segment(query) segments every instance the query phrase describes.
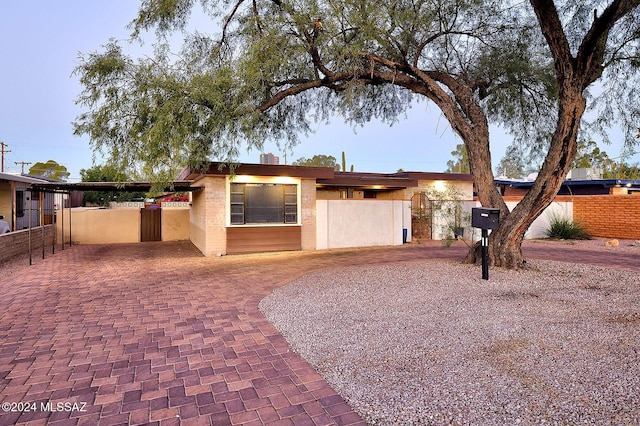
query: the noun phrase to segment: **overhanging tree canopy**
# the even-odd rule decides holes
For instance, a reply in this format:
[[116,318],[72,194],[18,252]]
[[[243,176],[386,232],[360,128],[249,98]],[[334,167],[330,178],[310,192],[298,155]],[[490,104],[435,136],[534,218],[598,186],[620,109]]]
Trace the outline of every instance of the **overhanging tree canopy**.
[[[113,41],[101,52],[85,56],[77,70],[84,90],[77,101],[89,110],[77,118],[76,132],[89,134],[95,148],[105,151],[125,166],[138,163],[168,181],[177,166],[202,164],[209,158],[232,160],[243,142],[259,147],[266,139],[291,144],[310,129],[310,123],[337,112],[350,122],[361,123],[375,117],[392,122],[416,99],[426,99],[435,103],[465,144],[481,203],[501,210],[501,227],[492,234],[490,250],[493,264],[511,267],[523,265],[520,246],[525,230],[555,196],[575,157],[577,134],[587,105],[588,89],[599,80],[604,104],[603,114],[593,123],[596,130],[620,116],[628,124],[638,109],[625,98],[638,76],[638,0],[563,2],[532,0],[528,3],[492,0],[400,0],[384,2],[344,0],[261,0],[224,2],[201,0],[204,10],[220,23],[217,34],[189,33],[180,55],[173,55],[166,46],[158,46],[155,57],[134,61]],[[534,151],[543,149],[547,154],[535,185],[511,214],[493,184],[488,122],[501,123],[513,133],[515,143]],[[160,39],[177,30],[185,30],[195,0],[144,0],[132,25],[133,35],[155,28]]]

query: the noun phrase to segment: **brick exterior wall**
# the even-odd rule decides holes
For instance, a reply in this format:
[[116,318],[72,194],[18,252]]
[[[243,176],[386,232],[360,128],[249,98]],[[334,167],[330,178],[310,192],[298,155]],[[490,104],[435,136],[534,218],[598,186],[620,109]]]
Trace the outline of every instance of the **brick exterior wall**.
[[303,250],[314,250],[316,247],[316,184],[315,179],[302,179],[301,184],[301,222],[302,226],[301,233],[301,242]]
[[203,187],[203,189],[192,193],[192,202],[190,230],[190,238],[194,245],[206,256],[212,256],[226,254],[226,207],[228,203],[226,193],[226,180],[225,176],[207,176],[197,182],[196,186]]
[[[22,230],[0,235],[0,262],[20,254],[29,253],[29,230]],[[31,244],[32,252],[36,253],[37,248],[41,253],[42,247],[42,227],[36,227],[31,229]],[[55,225],[47,225],[45,228],[45,246],[49,247],[54,243]]]
[[583,223],[592,236],[597,237],[628,239],[640,239],[640,195],[603,195],[601,196],[580,196],[572,197],[573,203],[574,220],[577,220]]

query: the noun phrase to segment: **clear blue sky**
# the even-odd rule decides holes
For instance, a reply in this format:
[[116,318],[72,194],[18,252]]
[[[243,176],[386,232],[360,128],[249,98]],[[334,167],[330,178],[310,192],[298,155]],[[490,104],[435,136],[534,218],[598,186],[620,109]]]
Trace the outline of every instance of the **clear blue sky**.
[[[135,17],[139,2],[134,0],[78,0],[50,1],[22,0],[4,2],[0,10],[0,141],[7,143],[10,151],[5,158],[5,171],[19,172],[21,166],[14,163],[20,161],[35,163],[51,159],[66,166],[71,173],[70,181],[79,181],[79,170],[93,166],[93,154],[87,137],[77,137],[72,134],[72,122],[81,111],[74,101],[82,89],[72,72],[78,63],[78,54],[99,50],[112,37],[123,41],[128,39],[127,24]],[[444,171],[459,138],[453,134],[447,122],[433,104],[422,102],[415,105],[400,122],[392,126],[373,122],[356,129],[344,124],[341,118],[335,117],[329,125],[318,124],[315,132],[287,154],[288,162],[317,154],[334,155],[340,162],[341,152],[345,150],[348,165],[353,164],[356,171],[394,172],[398,169],[421,171]],[[492,131],[492,153],[494,165],[498,163],[510,139],[495,127]],[[245,162],[259,162],[259,152],[253,151],[243,155],[239,160]],[[283,164],[283,153],[274,146],[266,146],[265,151],[279,155]],[[619,147],[604,147],[611,157],[618,155]],[[136,43],[129,51],[140,52],[141,48]]]

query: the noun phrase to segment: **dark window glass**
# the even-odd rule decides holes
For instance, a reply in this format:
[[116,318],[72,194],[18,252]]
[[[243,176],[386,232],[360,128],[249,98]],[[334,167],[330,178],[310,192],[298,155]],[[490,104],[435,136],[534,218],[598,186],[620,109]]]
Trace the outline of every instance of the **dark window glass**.
[[245,194],[245,184],[231,184],[231,224],[244,224],[244,214],[245,208],[244,204]]
[[279,223],[297,223],[297,185],[269,184],[231,184],[231,224],[256,224]]
[[16,216],[19,217],[24,217],[25,198],[24,196],[25,192],[23,191],[16,191]]
[[297,223],[297,185],[284,185],[284,193],[285,215],[285,223]]

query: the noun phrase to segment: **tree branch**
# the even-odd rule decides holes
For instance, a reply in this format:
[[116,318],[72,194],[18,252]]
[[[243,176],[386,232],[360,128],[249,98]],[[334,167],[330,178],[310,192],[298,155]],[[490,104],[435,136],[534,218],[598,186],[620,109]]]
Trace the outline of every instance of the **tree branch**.
[[262,38],[263,33],[258,12],[258,10],[256,0],[253,0],[253,12],[256,20],[256,24],[258,32],[260,38]]
[[640,4],[640,0],[614,0],[603,12],[599,17],[595,15],[594,20],[588,32],[584,38],[578,50],[577,57],[577,69],[583,72],[582,89],[586,88],[601,76],[603,69],[603,63],[607,39],[610,31],[617,21],[632,11]]
[[241,4],[245,1],[243,0],[238,0],[234,6],[230,14],[225,17],[222,28],[222,34],[219,43],[221,45],[225,43],[227,29],[231,21],[234,17]]
[[560,20],[555,4],[553,0],[529,0],[533,7],[543,34],[551,50],[559,83],[573,77],[575,70],[575,60],[571,54],[570,47]]

